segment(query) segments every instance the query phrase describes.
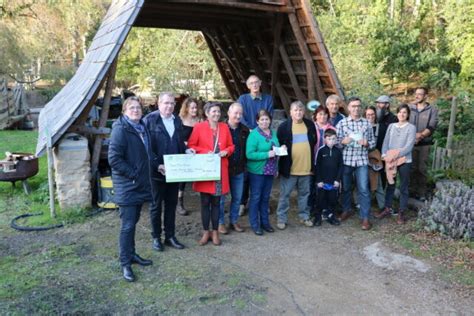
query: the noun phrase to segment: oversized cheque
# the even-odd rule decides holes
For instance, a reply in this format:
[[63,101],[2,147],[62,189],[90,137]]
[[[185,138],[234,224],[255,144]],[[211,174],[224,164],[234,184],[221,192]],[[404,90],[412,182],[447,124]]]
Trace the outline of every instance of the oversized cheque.
[[220,180],[221,172],[221,159],[218,154],[179,154],[175,155],[163,155],[166,173],[166,183],[177,182],[190,182],[201,181]]

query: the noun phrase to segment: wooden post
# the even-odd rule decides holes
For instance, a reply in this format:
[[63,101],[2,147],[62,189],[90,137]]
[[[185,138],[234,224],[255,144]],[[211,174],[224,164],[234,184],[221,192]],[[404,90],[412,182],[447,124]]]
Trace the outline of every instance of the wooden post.
[[[108,77],[105,89],[104,100],[98,128],[105,127],[108,118],[112,93],[115,83],[115,77],[117,62],[116,58],[109,70]],[[102,145],[102,135],[97,135],[95,139],[92,155],[91,169],[92,183],[92,188],[94,188],[96,181],[94,180],[98,169],[98,165],[100,157],[100,153]]]
[[449,126],[447,137],[447,146],[446,144],[447,154],[450,159],[452,156],[453,137],[455,124],[457,111],[457,105],[456,98],[457,97],[453,96],[452,101]]
[[55,205],[55,201],[54,194],[55,196],[54,187],[54,159],[52,149],[52,138],[49,131],[49,128],[46,128],[47,144],[47,152],[48,174],[49,195],[50,209],[50,213],[52,218],[56,217]]

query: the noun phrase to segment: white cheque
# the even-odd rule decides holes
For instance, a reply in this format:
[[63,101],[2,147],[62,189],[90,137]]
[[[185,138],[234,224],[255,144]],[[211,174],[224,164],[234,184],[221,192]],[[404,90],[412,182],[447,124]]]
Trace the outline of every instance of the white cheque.
[[188,182],[203,181],[220,180],[221,172],[221,159],[218,154],[180,154],[176,155],[164,155],[164,162],[166,173],[166,183],[177,182]]

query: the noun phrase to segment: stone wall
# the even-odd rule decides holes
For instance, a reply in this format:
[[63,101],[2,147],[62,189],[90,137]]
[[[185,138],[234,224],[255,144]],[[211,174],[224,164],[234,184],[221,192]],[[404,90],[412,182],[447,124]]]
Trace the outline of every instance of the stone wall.
[[62,138],[54,150],[54,159],[55,175],[57,198],[62,210],[73,209],[86,208],[91,206],[91,184],[90,155],[88,147],[88,142],[86,138],[77,134],[71,133],[67,133]]

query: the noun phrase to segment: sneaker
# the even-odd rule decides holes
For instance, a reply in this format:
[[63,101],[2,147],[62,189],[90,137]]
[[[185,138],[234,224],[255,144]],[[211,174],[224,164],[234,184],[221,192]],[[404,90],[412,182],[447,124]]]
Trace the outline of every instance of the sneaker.
[[286,228],[286,224],[284,223],[277,223],[277,228],[281,230],[284,230]]
[[398,214],[398,209],[391,209],[391,215],[393,216],[397,216]]
[[300,223],[306,226],[307,227],[313,227],[314,225],[312,221],[308,219],[306,220],[300,220]]
[[325,209],[323,210],[322,211],[322,220],[327,220],[328,217],[328,213],[329,211]]

